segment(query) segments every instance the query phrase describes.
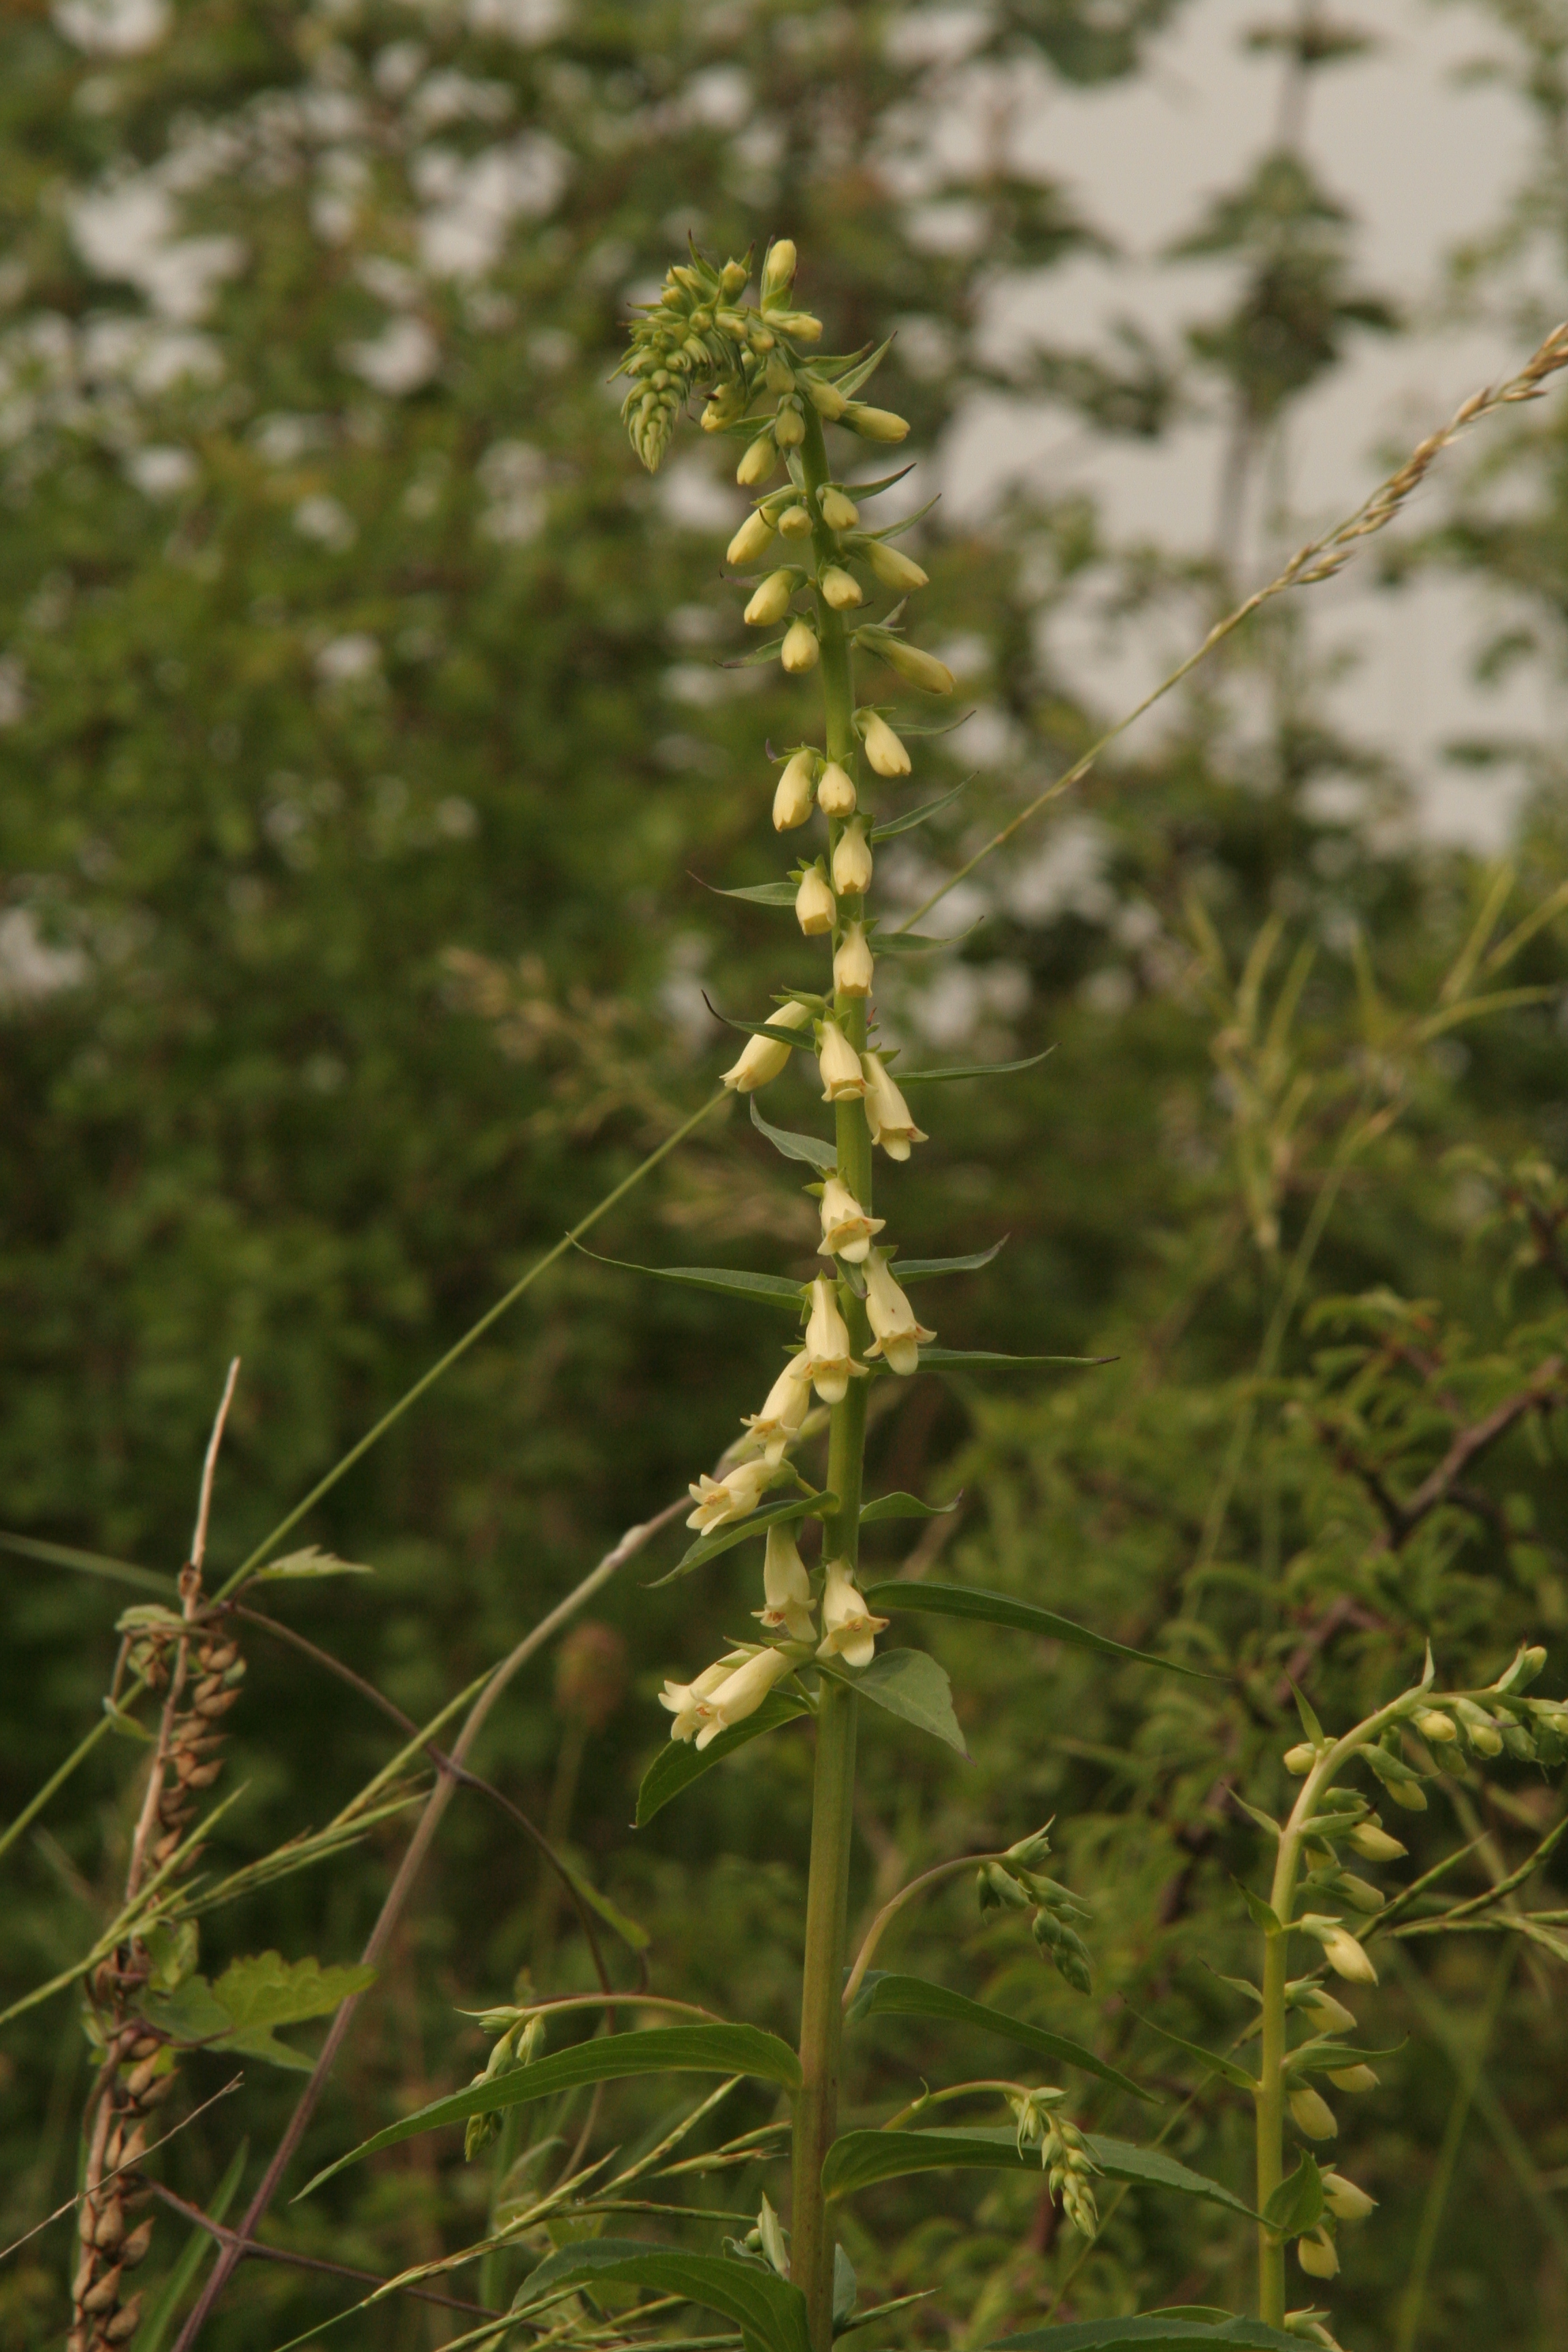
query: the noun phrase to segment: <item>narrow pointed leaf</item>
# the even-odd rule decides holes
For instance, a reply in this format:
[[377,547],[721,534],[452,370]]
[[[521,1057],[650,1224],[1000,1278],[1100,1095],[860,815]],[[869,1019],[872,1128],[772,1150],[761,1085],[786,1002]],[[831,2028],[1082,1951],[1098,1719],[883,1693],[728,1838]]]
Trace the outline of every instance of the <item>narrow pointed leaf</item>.
[[952,1707],[950,1679],[938,1662],[927,1654],[911,1648],[879,1652],[862,1672],[835,1675],[878,1706],[949,1746],[967,1760],[968,1751]]
[[175,1593],[174,1579],[105,1556],[40,1539],[0,1531],[0,1550],[50,1565],[93,1575],[153,1592]]
[[929,1069],[901,1070],[898,1071],[898,1083],[901,1090],[914,1085],[947,1082],[1016,1073],[1038,1066],[1055,1051],[1054,1045],[1037,1055],[1020,1059],[997,1063],[951,1066]]
[[704,884],[717,895],[769,907],[793,907],[797,894],[797,885],[787,878],[758,885],[722,888]]
[[721,2315],[740,2329],[749,2352],[811,2352],[805,2299],[801,2291],[760,2264],[720,2256],[695,2254],[633,2241],[596,2240],[563,2247],[540,2263],[527,2281],[521,2307],[531,2308],[543,2296],[571,2285],[625,2284],[647,2287],[662,2294],[673,2294]]
[[1289,2238],[1316,2228],[1323,2210],[1321,2174],[1310,2151],[1304,2151],[1295,2170],[1277,2186],[1265,2205],[1264,2217],[1271,2231],[1279,2237]]
[[815,1167],[824,1174],[835,1174],[837,1165],[837,1150],[835,1143],[779,1129],[769,1123],[761,1113],[754,1092],[750,1097],[752,1123],[784,1157]]
[[921,1578],[886,1580],[868,1589],[866,1598],[875,1610],[900,1610],[994,1623],[1198,1679],[1212,1679],[1200,1670],[1115,1642],[1038,1605],[982,1588],[936,1583]]
[[372,2154],[426,2132],[589,2084],[669,2072],[691,2072],[754,2076],[793,2091],[799,2087],[800,2067],[795,2052],[774,2036],[754,2026],[721,2024],[655,2028],[595,2038],[509,2073],[485,2079],[426,2105],[379,2132],[318,2173],[298,2195],[304,2198],[337,2172]]
[[755,1738],[810,1712],[803,1699],[774,1690],[750,1717],[722,1733],[701,1752],[693,1744],[668,1740],[639,1785],[634,1827],[642,1828],[671,1801],[717,1764]]
[[1097,1358],[1058,1355],[1036,1355],[1023,1356],[983,1350],[965,1350],[922,1344],[920,1350],[920,1365],[932,1369],[1010,1370],[1045,1367],[1069,1368],[1095,1368],[1115,1361],[1115,1358]]
[[[918,827],[930,820],[957,799],[967,787],[967,780],[933,800],[902,815],[872,826],[870,836],[872,843],[878,843]],[[905,731],[926,731],[917,727],[912,729],[905,721]]]
[[1181,2051],[1235,2087],[1254,2095],[1258,2087],[1257,2080],[1242,2066],[1229,2058],[1178,2035],[1132,2009],[1130,2013],[1162,2040]]
[[890,955],[911,958],[929,956],[955,948],[972,937],[983,925],[985,919],[983,916],[960,930],[942,936],[903,931],[875,935],[870,942],[877,956]]
[[860,1514],[860,1525],[865,1526],[891,1520],[920,1519],[950,1515],[957,1509],[961,1496],[942,1507],[932,1506],[908,1493],[896,1491],[877,1498],[863,1507]]
[[893,1270],[901,1286],[942,1276],[979,1270],[993,1262],[1005,1246],[1008,1236],[1005,1236],[988,1249],[968,1255],[943,1258],[896,1260]]
[[[868,381],[892,345],[894,338],[889,335],[863,359],[843,371],[836,380],[837,388],[847,397],[851,397]],[[906,467],[884,482],[865,489],[856,485],[853,496],[865,497],[872,494],[872,489],[885,488],[902,478],[913,467]]]
[[[1041,2172],[1039,2155],[1034,2148],[1019,2154],[1013,2126],[962,2130],[861,2130],[842,2135],[828,2151],[823,2168],[824,2189],[830,2197],[850,2194],[886,2179],[922,2170],[976,2168]],[[1098,2168],[1107,2179],[1166,2189],[1215,2203],[1256,2220],[1254,2210],[1221,2185],[1158,2151],[1094,2135],[1085,2135],[1086,2146]]]
[[912,1975],[879,1974],[866,2001],[858,2008],[860,2017],[884,2014],[925,2017],[984,2030],[1051,2062],[1074,2066],[1142,2100],[1156,2103],[1154,2095],[1081,2044]]
[[611,1258],[576,1245],[581,1253],[601,1264],[640,1274],[684,1287],[710,1291],[721,1296],[756,1298],[773,1306],[786,1307],[798,1315],[802,1307],[804,1286],[788,1278],[765,1275],[749,1270],[702,1266],[650,1267]]
[[828,1492],[805,1496],[795,1494],[741,1519],[729,1522],[697,1539],[666,1575],[651,1580],[645,1589],[655,1590],[695,1570],[773,1525],[805,1516],[828,1517],[837,1507],[837,1497]]
[[370,1574],[375,1572],[368,1565],[345,1560],[311,1545],[261,1566],[247,1581],[254,1583],[286,1580],[307,1580],[346,1575]]
[[763,666],[777,658],[784,642],[782,635],[739,656],[714,662],[710,666],[733,670]]
[[1201,2347],[1230,2347],[1230,2352],[1300,2352],[1304,2339],[1250,2318],[1195,2318],[1177,2311],[1045,2326],[997,2340],[989,2352],[1201,2352]]

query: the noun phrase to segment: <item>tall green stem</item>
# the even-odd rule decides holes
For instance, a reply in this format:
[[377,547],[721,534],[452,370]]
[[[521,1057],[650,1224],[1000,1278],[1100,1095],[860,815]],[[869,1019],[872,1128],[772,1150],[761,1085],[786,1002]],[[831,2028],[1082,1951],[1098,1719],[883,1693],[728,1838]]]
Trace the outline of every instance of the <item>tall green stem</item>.
[[[847,1887],[853,1819],[857,1701],[853,1689],[824,1676],[818,1709],[800,2042],[803,2084],[795,2107],[792,2177],[792,2278],[805,2294],[814,2352],[830,2352],[835,2250],[822,2189],[822,2164],[837,2133],[844,1969],[847,1955]],[[852,1378],[846,1396],[831,1412],[827,1483],[840,1507],[825,1527],[825,1556],[856,1563],[863,1472],[867,1382]],[[858,781],[850,653],[842,617],[816,597],[826,717],[826,751]],[[862,1104],[857,1099],[836,1104],[837,1174],[868,1213],[872,1202],[871,1139]],[[820,421],[808,408],[803,465],[814,515],[814,551],[819,565],[837,559],[837,541],[821,520],[816,502],[830,476]],[[840,1280],[839,1299],[856,1357],[861,1360],[870,1336],[862,1302]],[[858,1051],[866,1046],[866,1000],[835,995],[834,1016]],[[861,916],[862,900],[842,901],[833,937],[837,949],[843,921]],[[830,845],[836,847],[840,827],[830,825]]]

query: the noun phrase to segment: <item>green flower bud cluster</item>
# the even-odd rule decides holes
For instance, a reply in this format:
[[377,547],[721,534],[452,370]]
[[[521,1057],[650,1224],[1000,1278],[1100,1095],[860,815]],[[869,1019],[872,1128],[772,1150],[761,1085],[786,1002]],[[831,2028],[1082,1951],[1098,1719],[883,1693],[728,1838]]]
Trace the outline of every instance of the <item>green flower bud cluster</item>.
[[1072,2223],[1087,2240],[1098,2232],[1099,2218],[1092,2185],[1097,2170],[1079,2128],[1059,2111],[1067,2094],[1053,2086],[1043,2086],[1009,2096],[1008,2103],[1016,2123],[1018,2153],[1038,2146],[1050,2195],[1059,2202]]
[[[1037,1874],[1019,1859],[1016,1847],[1001,1860],[984,1863],[977,1873],[976,1892],[982,1914],[1002,1908],[1034,1911],[1030,1928],[1044,1957],[1047,1955],[1063,1979],[1077,1990],[1088,1994],[1092,1989],[1092,1963],[1089,1952],[1076,1927],[1091,1919],[1091,1911],[1068,1889]],[[1027,1847],[1047,1851],[1044,1831],[1026,1843]]]

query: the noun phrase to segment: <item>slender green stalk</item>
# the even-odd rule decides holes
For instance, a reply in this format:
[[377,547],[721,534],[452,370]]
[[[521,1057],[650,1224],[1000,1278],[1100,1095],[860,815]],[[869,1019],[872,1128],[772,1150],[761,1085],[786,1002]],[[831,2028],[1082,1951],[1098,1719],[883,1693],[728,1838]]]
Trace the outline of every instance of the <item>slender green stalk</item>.
[[[1263,1977],[1261,2082],[1256,2100],[1257,2162],[1257,2208],[1261,2213],[1283,2176],[1284,2066],[1286,2030],[1287,1936],[1283,1933],[1266,1936]],[[1285,2308],[1285,2251],[1283,2242],[1260,2225],[1258,2231],[1259,2315],[1269,2326],[1281,2326]]]

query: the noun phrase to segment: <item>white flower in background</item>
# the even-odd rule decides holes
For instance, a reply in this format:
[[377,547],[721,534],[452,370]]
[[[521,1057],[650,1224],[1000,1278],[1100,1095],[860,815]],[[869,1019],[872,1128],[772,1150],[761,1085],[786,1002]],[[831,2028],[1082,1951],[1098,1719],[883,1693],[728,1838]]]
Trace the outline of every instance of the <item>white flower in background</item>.
[[840,1657],[846,1665],[858,1671],[870,1664],[875,1652],[875,1636],[887,1626],[889,1620],[870,1615],[847,1561],[839,1559],[828,1564],[822,1604],[824,1637],[817,1649],[819,1658]]
[[866,1268],[868,1317],[876,1338],[868,1353],[871,1358],[882,1353],[893,1372],[905,1376],[918,1370],[920,1344],[933,1341],[937,1333],[919,1325],[909,1300],[890,1271],[885,1252],[873,1253]]
[[849,996],[865,997],[870,993],[874,977],[874,961],[862,922],[853,922],[846,926],[835,955],[833,971],[835,992]]
[[668,1678],[659,1695],[659,1701],[675,1717],[670,1732],[671,1738],[689,1742],[705,1718],[704,1706],[709,1695],[729,1678],[736,1664],[743,1660],[747,1654],[738,1649],[705,1670],[688,1685]]
[[705,1720],[694,1741],[698,1750],[703,1749],[722,1731],[753,1714],[777,1681],[792,1669],[792,1661],[782,1649],[763,1649],[750,1657],[701,1701]]
[[849,1377],[865,1370],[852,1359],[848,1330],[838,1309],[832,1278],[826,1275],[816,1277],[812,1286],[812,1308],[806,1332],[805,1367],[821,1401],[830,1405],[840,1402],[847,1392]]
[[697,1507],[685,1524],[704,1533],[731,1520],[747,1516],[757,1505],[774,1475],[774,1465],[765,1457],[743,1462],[727,1473],[722,1480],[715,1480],[704,1473],[688,1490]]
[[841,895],[862,895],[870,886],[873,869],[872,853],[867,841],[862,820],[858,817],[847,825],[833,854],[832,877],[835,890]]
[[792,1355],[773,1383],[759,1413],[742,1417],[752,1439],[763,1449],[767,1462],[776,1465],[782,1459],[788,1441],[800,1428],[809,1406],[811,1384],[803,1355]]
[[858,1054],[835,1021],[828,1019],[822,1022],[817,1048],[819,1068],[823,1082],[823,1101],[831,1103],[862,1097],[866,1092],[867,1083]]
[[[788,1060],[793,1048],[774,1039],[755,1034],[750,1038],[735,1064],[721,1076],[724,1087],[742,1094],[752,1092],[779,1076]],[[807,1008],[791,1001],[770,1016],[770,1024],[792,1029],[805,1027],[811,1017]]]
[[865,1100],[873,1142],[880,1146],[895,1161],[908,1160],[911,1144],[928,1139],[913,1122],[903,1096],[878,1055],[868,1052],[861,1057],[867,1083]]
[[785,1631],[794,1642],[813,1643],[816,1637],[809,1578],[792,1531],[782,1524],[769,1529],[764,1564],[764,1609],[754,1613],[765,1627]]
[[852,1263],[862,1263],[869,1253],[871,1238],[885,1226],[886,1220],[868,1216],[848,1188],[835,1175],[826,1181],[821,1202],[822,1241],[818,1254],[840,1256]]

